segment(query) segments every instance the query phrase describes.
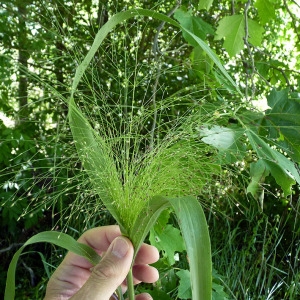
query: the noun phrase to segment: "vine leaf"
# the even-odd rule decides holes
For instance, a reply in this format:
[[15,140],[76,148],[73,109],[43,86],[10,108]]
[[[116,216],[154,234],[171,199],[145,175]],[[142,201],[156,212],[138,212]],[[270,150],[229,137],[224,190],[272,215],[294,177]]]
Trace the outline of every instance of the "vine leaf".
[[[222,19],[219,23],[217,28],[215,40],[220,40],[224,37],[224,42],[223,46],[231,57],[235,56],[237,54],[244,48],[245,28],[245,19],[244,15],[238,14],[240,15],[227,16]],[[264,31],[263,27],[259,25],[256,21],[249,19],[248,22],[248,32],[249,36],[248,38],[249,42],[256,46],[260,46],[262,39],[262,35]]]
[[155,246],[158,250],[163,250],[164,254],[168,261],[169,265],[173,265],[175,262],[174,255],[176,251],[181,252],[186,249],[185,248],[184,242],[179,230],[171,225],[167,224],[163,229],[161,233],[158,233],[155,229],[155,225],[154,228],[150,230],[150,234],[149,239],[151,243],[151,245]]
[[260,18],[261,24],[263,25],[267,24],[270,20],[274,19],[276,15],[275,12],[275,8],[274,3],[272,3],[268,0],[257,0],[254,4],[254,5],[257,9],[259,18]]
[[220,158],[222,163],[231,163],[243,158],[246,152],[245,146],[242,142],[241,139],[244,133],[244,129],[238,128],[232,129],[232,128],[217,126],[219,125],[210,126],[206,125],[202,125],[198,130],[202,141],[205,143],[210,145],[218,149]]
[[281,187],[285,195],[291,195],[291,188],[295,181],[300,184],[300,176],[293,162],[286,157],[282,154],[269,146],[264,140],[251,130],[249,128],[246,133],[250,143],[267,170],[269,171],[276,181]]
[[244,46],[244,42],[243,39],[245,35],[245,23],[243,15],[234,15],[232,16],[227,16],[222,19],[219,23],[217,28],[216,35],[215,39],[218,40],[225,39],[223,46],[231,57],[234,56],[242,50]]
[[287,89],[280,91],[272,90],[267,99],[269,108],[266,112],[262,125],[268,128],[269,136],[271,139],[276,140],[276,143],[281,146],[284,151],[295,161],[299,163],[300,161],[300,138],[299,140],[300,132],[300,100],[298,95],[292,95],[292,98],[289,98],[288,91]]
[[181,299],[191,299],[192,297],[191,287],[190,282],[190,272],[187,270],[181,270],[177,272],[176,273],[176,274],[179,278],[180,279],[178,289],[178,297]]
[[200,10],[202,9],[209,10],[209,9],[211,6],[213,2],[213,0],[199,0],[199,2],[198,9]]
[[[205,40],[208,33],[209,34],[214,35],[214,31],[212,26],[211,25],[207,23],[199,17],[193,16],[191,10],[187,11],[183,9],[177,9],[174,15],[174,16],[179,22],[181,26],[190,31],[197,36],[203,40]],[[195,39],[185,32],[183,32],[183,35],[186,40],[191,45],[195,47],[199,44],[194,40]]]

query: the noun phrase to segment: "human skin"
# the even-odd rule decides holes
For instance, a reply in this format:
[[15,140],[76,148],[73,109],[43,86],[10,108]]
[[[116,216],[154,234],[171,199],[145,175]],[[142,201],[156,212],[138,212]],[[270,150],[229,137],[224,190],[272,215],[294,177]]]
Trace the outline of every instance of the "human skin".
[[[99,264],[93,267],[91,263],[84,258],[73,253],[69,252],[50,278],[47,286],[45,300],[68,300],[66,299],[79,300],[85,299],[94,300],[109,300],[116,289],[121,285],[124,293],[127,289],[125,280],[132,262],[134,250],[130,240],[122,236],[118,226],[114,225],[94,228],[85,232],[77,241],[88,245],[94,249],[102,258]],[[158,280],[158,271],[148,264],[156,262],[159,258],[159,254],[156,248],[143,243],[135,259],[133,267],[134,285],[141,282],[152,283]],[[136,296],[136,300],[147,300],[152,299],[150,295],[145,293]]]

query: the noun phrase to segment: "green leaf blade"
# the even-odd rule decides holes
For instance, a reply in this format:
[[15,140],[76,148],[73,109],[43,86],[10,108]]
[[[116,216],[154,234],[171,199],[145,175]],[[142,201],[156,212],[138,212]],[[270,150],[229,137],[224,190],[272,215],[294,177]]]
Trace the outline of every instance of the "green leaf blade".
[[276,141],[288,154],[292,159],[299,163],[300,161],[300,141],[299,137],[300,133],[300,100],[298,95],[290,95],[293,97],[290,97],[287,89],[280,91],[272,90],[267,99],[270,109],[267,110],[265,116],[263,120],[263,125],[267,127],[269,132],[269,137],[272,139],[276,139]]
[[187,197],[173,198],[168,199],[174,210],[178,219],[182,234],[186,244],[187,254],[189,259],[191,279],[192,297],[193,300],[210,300],[212,297],[212,267],[210,241],[209,234],[205,216],[201,206],[196,198],[191,196],[185,196]]
[[275,19],[275,15],[276,16],[274,3],[272,3],[268,0],[257,0],[256,2],[255,0],[254,6],[257,8],[258,14],[262,24],[263,25],[267,24],[270,20]]
[[259,158],[263,160],[266,167],[270,172],[277,182],[282,188],[286,195],[291,195],[291,187],[295,182],[300,183],[300,176],[293,162],[286,157],[284,155],[273,149],[261,138],[252,131],[247,129],[246,133],[249,139],[249,141],[253,148],[256,152]]
[[93,249],[88,246],[84,244],[79,243],[69,235],[63,233],[52,231],[46,231],[35,235],[28,240],[14,255],[9,267],[7,274],[5,293],[4,300],[13,300],[15,296],[15,274],[18,260],[23,251],[26,246],[32,244],[36,243],[45,242],[51,243],[61,247],[76,254],[84,257],[94,265],[95,265],[100,261],[100,257]]
[[79,109],[72,98],[69,102],[69,121],[72,133],[79,156],[87,173],[93,185],[101,200],[120,225],[121,227],[123,223],[120,218],[117,206],[117,200],[121,199],[122,188],[121,183],[118,178],[118,174],[116,168],[115,163],[110,153],[111,151],[103,138],[93,130],[87,119]]
[[261,46],[262,42],[263,34],[264,32],[264,28],[255,21],[254,20],[248,19],[248,35],[249,33],[248,41],[253,45],[258,47]]
[[199,0],[198,9],[200,10],[202,9],[209,10],[212,4],[213,4],[213,0]]
[[219,40],[223,38],[225,39],[224,43],[224,47],[230,56],[232,57],[239,53],[243,49],[244,45],[245,29],[245,20],[243,15],[235,15],[231,16],[227,16],[222,19],[219,23],[217,28],[215,40]]

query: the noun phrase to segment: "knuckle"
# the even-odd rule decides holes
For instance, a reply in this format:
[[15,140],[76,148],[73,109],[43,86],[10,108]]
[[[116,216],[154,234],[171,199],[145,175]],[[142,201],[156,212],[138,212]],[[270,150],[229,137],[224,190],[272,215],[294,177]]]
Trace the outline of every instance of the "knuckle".
[[112,261],[108,260],[105,260],[93,268],[92,275],[93,273],[94,277],[104,279],[109,279],[115,277],[118,273],[115,265]]

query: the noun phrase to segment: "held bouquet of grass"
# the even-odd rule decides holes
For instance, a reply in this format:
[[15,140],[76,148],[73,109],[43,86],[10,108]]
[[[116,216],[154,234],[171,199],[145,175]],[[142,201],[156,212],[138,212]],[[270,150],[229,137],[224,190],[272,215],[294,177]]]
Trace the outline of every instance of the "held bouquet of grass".
[[[215,55],[204,42],[172,19],[156,12],[140,9],[135,9],[119,13],[112,17],[99,31],[90,50],[76,71],[71,90],[71,94],[68,101],[69,115],[69,122],[79,157],[99,198],[120,226],[123,235],[127,236],[133,243],[136,253],[162,211],[171,206],[177,216],[185,243],[190,265],[192,294],[194,300],[200,299],[205,300],[211,299],[212,287],[212,271],[210,242],[208,230],[204,214],[196,196],[200,194],[203,187],[219,169],[206,154],[207,146],[202,143],[196,134],[191,134],[191,128],[200,125],[201,115],[197,110],[187,110],[186,114],[178,118],[169,130],[164,129],[164,133],[161,139],[154,139],[154,130],[150,130],[145,134],[141,134],[141,130],[153,114],[157,116],[160,110],[166,109],[168,105],[172,105],[172,99],[165,99],[155,105],[155,109],[145,107],[137,112],[127,111],[127,116],[121,121],[114,118],[115,110],[103,97],[97,118],[97,126],[90,122],[89,115],[83,112],[84,108],[76,103],[87,103],[81,100],[85,96],[78,92],[78,86],[89,64],[96,54],[103,40],[114,27],[127,19],[141,15],[155,18],[182,29],[186,35],[192,37],[214,62],[226,79],[234,84]],[[92,249],[85,245],[80,244],[66,234],[57,232],[42,232],[28,240],[24,245],[15,255],[9,267],[5,296],[5,300],[14,299],[15,279],[15,271],[18,258],[26,245],[38,242],[48,242],[56,244],[85,257],[94,264],[98,263],[100,258]],[[134,299],[134,293],[131,271],[128,275],[128,299]],[[156,125],[153,117],[153,129]]]

